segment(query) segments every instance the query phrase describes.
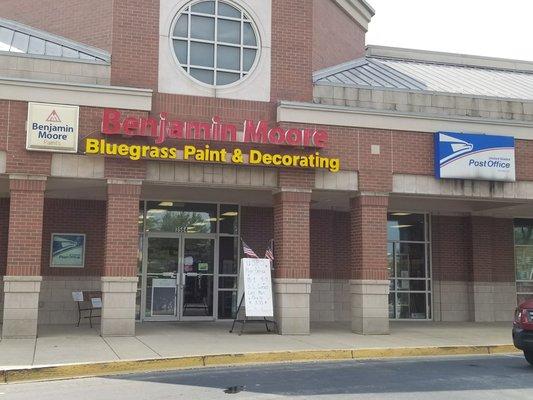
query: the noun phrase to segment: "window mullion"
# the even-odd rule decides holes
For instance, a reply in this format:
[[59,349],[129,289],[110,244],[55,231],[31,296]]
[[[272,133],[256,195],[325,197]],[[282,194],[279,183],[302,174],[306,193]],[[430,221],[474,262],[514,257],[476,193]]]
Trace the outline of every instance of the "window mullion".
[[219,3],[218,0],[216,0],[215,3],[215,16],[214,49],[214,72],[213,81],[214,85],[218,85],[218,69],[217,71],[218,65],[218,7]]
[[[173,47],[177,63],[194,79],[204,83],[209,83],[213,86],[223,86],[240,80],[247,76],[249,71],[245,70],[244,59],[246,49],[254,50],[252,64],[254,64],[258,56],[259,46],[246,45],[244,36],[245,32],[245,23],[251,25],[253,38],[257,41],[257,36],[253,21],[249,19],[242,8],[229,5],[234,10],[231,15],[236,14],[232,17],[218,15],[222,10],[221,6],[226,7],[225,3],[221,5],[220,0],[214,0],[214,13],[193,11],[192,5],[197,5],[199,1],[193,1],[184,7],[175,20],[169,36],[171,40],[183,40],[187,46],[186,52],[187,62],[181,63],[175,48]],[[214,31],[212,40],[198,39],[192,37],[193,25],[195,16],[213,19]],[[213,46],[211,55],[213,64],[212,68],[205,65],[197,65],[191,61],[191,55],[197,55],[196,49],[192,49],[192,45],[199,46],[195,43],[205,43]],[[219,42],[219,29],[224,29],[224,26],[219,27],[220,21],[235,21],[228,26],[230,37],[234,34],[234,28],[237,28],[241,39],[233,43]],[[218,46],[227,46],[228,54],[228,61],[232,68],[219,68],[219,58]],[[187,17],[187,31],[185,35],[174,35],[174,29],[181,16]],[[208,82],[207,73],[201,73],[197,70],[212,71],[212,75]],[[235,49],[240,60],[236,63],[234,57]],[[198,51],[204,52],[204,48]],[[195,29],[200,28],[195,25]]]
[[187,42],[187,63],[186,68],[188,73],[190,74],[190,67],[191,61],[190,57],[191,41],[191,15],[189,12],[188,17],[188,23]]

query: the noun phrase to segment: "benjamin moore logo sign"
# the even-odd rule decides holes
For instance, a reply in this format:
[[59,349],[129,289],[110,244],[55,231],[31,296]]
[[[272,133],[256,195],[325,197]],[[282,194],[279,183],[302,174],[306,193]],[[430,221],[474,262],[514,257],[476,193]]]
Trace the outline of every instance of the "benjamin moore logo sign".
[[443,178],[475,179],[501,181],[515,181],[515,145],[513,137],[478,134],[467,134],[447,132],[437,132],[435,136],[435,169],[436,177]]
[[28,108],[27,133],[26,148],[28,150],[77,153],[78,148],[78,131],[79,107],[75,106],[62,105],[38,103],[29,103]]

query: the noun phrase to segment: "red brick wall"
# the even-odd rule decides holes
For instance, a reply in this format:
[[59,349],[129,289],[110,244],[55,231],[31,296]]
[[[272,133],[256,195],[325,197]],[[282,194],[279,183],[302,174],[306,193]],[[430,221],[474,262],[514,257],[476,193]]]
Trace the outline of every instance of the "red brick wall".
[[157,90],[158,72],[159,24],[159,0],[113,0],[113,27],[111,85],[147,88]]
[[300,169],[280,169],[278,179],[279,179],[278,184],[279,187],[289,189],[303,189],[310,190],[314,187],[315,177],[314,172],[312,171]]
[[352,279],[389,280],[387,265],[387,217],[388,197],[384,196],[358,196],[350,200],[350,223],[351,227],[350,238],[351,247]]
[[111,51],[112,10],[113,0],[65,0],[61,1],[55,0],[1,0],[0,5],[0,16],[9,19],[52,33],[106,50]]
[[311,210],[310,219],[310,266],[311,270],[310,274],[312,279],[350,279],[351,274],[350,255],[350,249],[349,234],[350,236],[349,214],[345,212],[340,212],[328,210]]
[[28,102],[8,101],[8,114],[6,152],[6,173],[20,173],[50,175],[51,153],[39,152],[30,152],[26,150],[26,128],[27,112]]
[[434,138],[433,134],[412,132],[393,131],[392,160],[392,164],[394,172],[400,174],[434,175]]
[[138,223],[139,209],[140,185],[120,184],[108,184],[108,194],[106,220],[105,259],[103,276],[136,276],[137,272],[138,238]]
[[[350,269],[349,218],[349,213],[326,210],[311,210],[310,215],[310,275],[312,279],[350,279]],[[252,207],[241,207],[241,235],[244,241],[262,258],[270,239],[274,236],[274,220],[272,208]],[[274,253],[277,257],[277,247]]]
[[433,279],[440,281],[514,282],[515,278],[513,223],[512,219],[506,219],[486,217],[432,216],[432,261]]
[[9,106],[10,102],[6,100],[0,100],[0,150],[5,150],[6,146],[8,127],[8,114]]
[[271,100],[312,101],[312,74],[313,70],[312,61],[313,17],[313,2],[308,0],[272,0],[272,47]]
[[365,30],[359,25],[333,1],[323,0],[313,0],[313,71],[332,66],[361,57],[365,52]]
[[253,250],[259,257],[263,257],[270,240],[274,238],[273,225],[273,209],[265,207],[241,207],[241,236],[243,239]]
[[[359,156],[359,190],[379,192],[388,192],[392,190],[392,149],[391,145],[392,141],[392,131],[384,131],[361,129],[359,135],[359,140],[358,150]],[[371,149],[372,145],[379,145],[380,150],[380,154],[371,154]]]
[[[42,264],[42,276],[52,275],[57,276],[100,276],[104,265],[105,231],[106,201],[45,199],[44,208]],[[86,235],[85,262],[85,268],[50,268],[50,245],[52,233],[81,233]]]
[[10,182],[10,203],[9,226],[9,236],[6,275],[13,276],[37,276],[41,274],[41,257],[44,192],[46,181],[12,179]]
[[267,120],[274,123],[276,119],[276,105],[270,103],[240,100],[233,100],[225,99],[156,93],[153,99],[153,114],[157,115],[162,111],[168,112],[168,119],[181,119],[187,121],[211,121],[212,116],[220,116],[223,123],[234,123],[239,127],[243,124],[244,120],[248,119],[256,121],[261,120]]
[[432,265],[433,279],[437,281],[461,281],[465,282],[469,280],[472,253],[470,224],[469,217],[451,216],[432,216],[431,220],[432,242]]
[[0,276],[5,275],[6,270],[7,258],[8,245],[9,223],[9,198],[0,198]]
[[286,192],[282,191],[274,195],[274,232],[275,254],[275,277],[280,278],[305,279],[310,277],[310,244],[309,221],[309,209],[311,197],[311,192]]
[[[107,178],[137,179],[145,179],[146,175],[146,162],[142,160],[138,160],[133,162],[127,158],[115,158],[107,157],[105,160],[105,168],[104,173]],[[124,143],[125,141],[121,142]]]
[[492,273],[493,281],[498,282],[514,282],[516,278],[515,270],[514,247],[514,234],[513,219],[494,218],[491,223],[492,231],[492,264],[493,268]]
[[512,219],[504,219],[485,217],[479,217],[475,216],[470,218],[472,237],[472,267],[470,279],[475,282],[515,282],[514,246],[513,229],[513,223]]
[[516,140],[515,145],[516,169],[516,174],[517,180],[533,180],[533,141],[520,140]]

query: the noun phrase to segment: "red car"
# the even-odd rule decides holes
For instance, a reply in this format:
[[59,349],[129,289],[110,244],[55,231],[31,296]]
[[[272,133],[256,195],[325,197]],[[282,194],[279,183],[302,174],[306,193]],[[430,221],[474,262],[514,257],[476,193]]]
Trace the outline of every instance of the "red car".
[[516,310],[513,325],[513,340],[515,347],[523,351],[526,359],[533,366],[533,299],[530,299],[521,304]]

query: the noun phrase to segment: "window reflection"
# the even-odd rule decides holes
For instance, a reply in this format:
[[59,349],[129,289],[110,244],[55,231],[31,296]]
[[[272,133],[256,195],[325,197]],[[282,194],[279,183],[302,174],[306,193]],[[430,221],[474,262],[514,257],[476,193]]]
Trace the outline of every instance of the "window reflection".
[[425,218],[424,214],[403,213],[399,212],[397,213],[390,213],[388,216],[388,239],[391,241],[425,241]]
[[220,205],[220,233],[227,234],[238,235],[238,219],[239,215],[238,210],[238,206],[234,205]]
[[150,232],[166,232],[189,233],[216,233],[216,218],[217,208],[216,204],[205,204],[169,202],[147,202],[146,223],[146,230]]

